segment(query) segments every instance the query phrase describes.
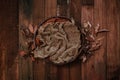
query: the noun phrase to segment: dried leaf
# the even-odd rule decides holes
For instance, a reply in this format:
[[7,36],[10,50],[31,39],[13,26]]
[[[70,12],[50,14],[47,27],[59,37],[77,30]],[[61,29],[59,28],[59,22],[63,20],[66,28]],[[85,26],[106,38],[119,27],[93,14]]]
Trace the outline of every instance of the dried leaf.
[[32,55],[31,57],[31,60],[34,61],[35,61],[35,59]]
[[90,35],[85,38],[89,41],[95,41],[95,39],[93,35]]
[[23,55],[28,54],[24,51],[22,50],[20,51],[19,52],[20,56],[25,56]]
[[104,32],[108,32],[110,31],[106,29],[102,29],[97,32],[99,33]]
[[95,34],[98,33],[100,26],[98,23],[96,27],[94,27],[95,30]]
[[30,23],[28,27],[31,33],[34,33],[34,29],[32,25]]

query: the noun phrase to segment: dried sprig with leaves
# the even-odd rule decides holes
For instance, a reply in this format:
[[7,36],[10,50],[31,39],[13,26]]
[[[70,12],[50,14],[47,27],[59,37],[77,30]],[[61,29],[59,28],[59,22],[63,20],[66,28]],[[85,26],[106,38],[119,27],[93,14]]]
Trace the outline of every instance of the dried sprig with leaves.
[[36,29],[37,31],[37,26],[32,26],[34,25],[29,24],[29,26],[21,25],[19,27],[19,53],[20,55],[25,57],[26,58],[30,56],[31,57],[33,57],[33,53],[32,52],[35,48],[36,47],[35,44],[35,40],[34,40]]
[[98,37],[98,34],[104,32],[108,32],[108,30],[106,29],[100,29],[100,25],[98,23],[97,26],[90,25],[92,24],[88,21],[83,23],[82,24],[80,31],[81,29],[81,34],[82,38],[81,36],[82,45],[82,49],[80,59],[82,59],[82,62],[85,62],[87,59],[89,55],[92,55],[90,54],[97,50],[102,46],[102,41],[104,37]]

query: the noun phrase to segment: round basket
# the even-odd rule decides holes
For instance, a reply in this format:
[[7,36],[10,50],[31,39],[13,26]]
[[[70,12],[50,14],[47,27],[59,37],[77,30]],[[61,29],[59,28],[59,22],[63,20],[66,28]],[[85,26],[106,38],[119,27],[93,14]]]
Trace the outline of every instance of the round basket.
[[80,53],[79,50],[81,46],[80,31],[77,26],[73,23],[72,22],[69,18],[61,17],[54,17],[50,18],[46,20],[39,25],[38,29],[35,34],[35,41],[36,47],[34,51],[34,56],[35,58],[39,58],[43,59],[47,58],[52,62],[56,64],[63,64],[71,62],[77,58]]

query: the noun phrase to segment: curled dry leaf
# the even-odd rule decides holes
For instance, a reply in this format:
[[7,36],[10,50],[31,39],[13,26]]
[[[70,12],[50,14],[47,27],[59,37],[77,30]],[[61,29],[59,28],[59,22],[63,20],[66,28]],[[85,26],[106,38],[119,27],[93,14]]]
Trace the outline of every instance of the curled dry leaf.
[[97,34],[99,30],[100,26],[98,23],[97,26],[94,27],[95,31],[95,34]]
[[31,33],[34,33],[34,26],[33,28],[32,24],[28,24],[30,25],[28,27]]
[[23,56],[28,53],[24,52],[26,51],[21,50],[20,52],[19,50],[19,55],[22,56]]

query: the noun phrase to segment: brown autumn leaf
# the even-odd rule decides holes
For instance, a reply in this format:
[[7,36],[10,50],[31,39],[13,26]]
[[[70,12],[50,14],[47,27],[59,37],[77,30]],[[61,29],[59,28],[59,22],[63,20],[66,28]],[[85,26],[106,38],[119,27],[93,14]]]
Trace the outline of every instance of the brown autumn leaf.
[[34,33],[34,29],[31,23],[30,25],[29,23],[29,27],[28,27],[31,33]]
[[97,26],[94,27],[95,31],[95,34],[98,33],[100,26],[98,23]]
[[20,56],[24,56],[26,53],[26,52],[22,50],[20,51],[19,52]]
[[95,39],[93,35],[89,35],[85,38],[87,39],[85,40],[92,41],[90,42],[95,41]]

